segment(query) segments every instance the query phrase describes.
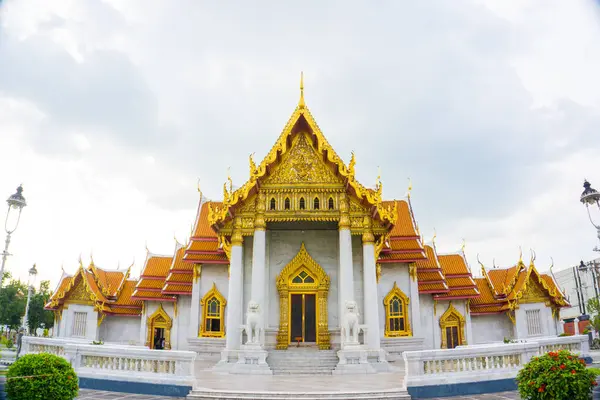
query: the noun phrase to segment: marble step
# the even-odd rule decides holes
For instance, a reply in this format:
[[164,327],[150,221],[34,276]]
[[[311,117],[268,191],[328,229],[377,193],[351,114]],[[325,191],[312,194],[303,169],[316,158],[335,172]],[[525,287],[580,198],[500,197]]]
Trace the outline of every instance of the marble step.
[[403,400],[410,400],[411,396],[406,391],[396,390],[376,391],[354,392],[259,392],[231,391],[220,391],[205,389],[193,390],[186,398],[190,400],[239,400],[243,399],[266,400],[312,400],[331,399],[360,400],[364,399],[377,400],[390,400],[394,399]]

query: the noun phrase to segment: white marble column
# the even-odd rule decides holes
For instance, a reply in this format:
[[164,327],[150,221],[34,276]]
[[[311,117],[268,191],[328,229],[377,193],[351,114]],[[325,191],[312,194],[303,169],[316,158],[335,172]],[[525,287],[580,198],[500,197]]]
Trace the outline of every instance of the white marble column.
[[[410,314],[411,318],[410,321],[412,333],[412,337],[421,337],[423,333],[421,328],[420,309],[420,303],[418,286],[417,273],[417,268],[415,263],[409,263],[409,272],[410,280],[409,278],[410,301]],[[435,325],[435,319],[434,322]]]
[[190,318],[189,330],[188,334],[188,338],[197,338],[199,334],[200,309],[201,289],[201,285],[200,281],[201,271],[202,266],[199,264],[194,264],[193,269],[193,281],[191,301]]
[[579,319],[577,318],[575,318],[574,323],[574,335],[578,335],[580,334],[579,329]]
[[253,247],[252,267],[251,290],[251,300],[258,304],[260,313],[263,317],[261,320],[262,327],[264,329],[264,316],[268,309],[265,301],[266,283],[265,279],[266,271],[266,225],[264,217],[264,213],[266,206],[266,199],[264,193],[258,193],[256,204],[256,215],[254,224]]
[[350,227],[350,220],[348,214],[348,202],[346,198],[340,198],[340,209],[341,215],[339,223],[339,272],[338,276],[339,282],[339,306],[340,312],[339,314],[340,326],[343,326],[343,320],[345,312],[345,303],[348,301],[354,301],[354,285],[353,270],[352,247],[352,243]]
[[364,219],[364,232],[362,237],[363,245],[363,269],[364,307],[363,312],[365,325],[367,325],[367,334],[366,341],[368,349],[373,350],[380,350],[380,336],[379,311],[376,270],[375,250],[374,237],[372,230],[372,220],[367,215]]
[[243,265],[242,250],[243,238],[241,232],[241,219],[237,216],[234,222],[234,230],[231,240],[230,275],[229,279],[228,292],[226,322],[226,350],[239,350],[241,337],[240,332],[240,327],[242,324],[242,318],[243,312],[242,308],[243,290]]
[[464,304],[465,304],[465,314],[466,333],[466,339],[467,345],[474,345],[475,343],[473,338],[472,327],[472,321],[470,311],[469,300],[466,300]]

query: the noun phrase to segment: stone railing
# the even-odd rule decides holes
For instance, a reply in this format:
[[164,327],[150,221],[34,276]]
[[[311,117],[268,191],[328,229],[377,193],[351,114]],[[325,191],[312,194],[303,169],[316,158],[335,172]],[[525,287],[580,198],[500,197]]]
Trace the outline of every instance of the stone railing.
[[194,367],[196,353],[187,351],[153,350],[145,348],[122,345],[96,345],[59,339],[32,337],[23,337],[23,354],[44,352],[61,356],[71,363],[78,375],[82,377],[101,379],[193,386],[195,380]]
[[518,343],[498,343],[486,345],[463,346],[453,349],[448,349],[417,351],[408,351],[403,353],[405,365],[405,383],[406,387],[454,384],[515,378],[518,372],[532,357],[547,353],[549,351],[568,350],[583,357],[589,357],[589,346],[587,336],[583,335],[562,337],[545,337]]

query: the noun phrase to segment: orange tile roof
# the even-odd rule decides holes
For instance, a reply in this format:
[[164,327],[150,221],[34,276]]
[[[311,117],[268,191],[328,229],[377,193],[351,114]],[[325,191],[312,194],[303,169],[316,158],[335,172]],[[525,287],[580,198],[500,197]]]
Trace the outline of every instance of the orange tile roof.
[[103,293],[107,296],[116,296],[116,295],[124,281],[125,272],[121,271],[107,271],[103,269],[97,267],[92,263],[87,269],[92,272],[94,276],[98,286]]
[[505,294],[509,293],[517,278],[520,271],[524,266],[522,263],[506,269],[495,268],[486,272],[491,281],[494,287],[497,292]]
[[95,281],[93,273],[90,271],[83,271],[87,288],[91,291],[96,298],[97,301],[104,303],[108,303],[109,300],[101,293],[100,289]]
[[[397,218],[396,223],[392,229],[390,233],[391,237],[400,236],[411,237],[418,237],[415,224],[411,208],[408,202],[404,200],[399,200],[395,202],[398,204],[397,211]],[[393,202],[389,202],[389,205],[393,205]]]
[[52,294],[45,307],[46,308],[50,307],[52,303],[56,303],[63,299],[59,296],[64,296],[70,285],[72,281],[73,277],[68,275],[67,276],[63,276],[56,290]]
[[191,294],[192,290],[192,286],[183,285],[171,284],[166,284],[164,288],[162,293],[165,294],[170,294],[168,293],[177,294],[185,294],[183,295]]
[[139,316],[141,313],[141,305],[140,307],[132,308],[126,308],[108,305],[104,305],[104,312],[107,314],[111,315],[134,316]]
[[441,266],[445,275],[471,275],[471,272],[468,267],[464,258],[461,254],[438,254],[438,259]]
[[432,246],[426,244],[425,248],[427,259],[423,260],[416,261],[417,269],[420,270],[442,270],[434,250]]
[[490,287],[486,278],[475,278],[474,280],[477,286],[478,290],[480,294],[478,298],[471,300],[471,307],[478,305],[491,304],[498,304],[502,302],[495,298]]
[[217,235],[214,231],[210,226],[208,222],[209,206],[210,204],[214,208],[222,205],[222,202],[216,202],[213,201],[209,202],[201,203],[199,212],[197,214],[196,221],[194,229],[194,237],[210,237],[217,238]]
[[143,300],[172,301],[176,301],[176,297],[174,296],[162,294],[162,291],[149,291],[141,289],[136,289],[134,292],[132,297],[136,299]]
[[176,283],[187,283],[191,284],[193,280],[193,276],[192,274],[182,273],[171,273],[165,282],[165,283],[169,284]]
[[168,273],[172,273],[174,271],[187,271],[192,273],[193,269],[193,265],[184,262],[183,259],[186,249],[183,245],[177,249],[173,258],[172,259],[172,263]]
[[434,294],[434,298],[440,300],[447,299],[445,300],[456,299],[470,299],[478,297],[479,293],[476,288],[460,289],[454,289],[450,288],[449,292],[443,294],[435,295]]
[[441,293],[449,291],[450,290],[446,287],[444,283],[427,283],[423,284],[419,284],[419,293]]
[[111,305],[126,306],[134,306],[141,307],[142,303],[139,301],[131,298],[136,286],[137,281],[133,280],[126,280],[124,284],[123,288],[117,301],[111,303]]
[[419,284],[424,283],[440,282],[445,283],[446,281],[444,276],[441,271],[432,271],[428,272],[422,271],[417,270],[417,279]]
[[140,289],[160,289],[164,286],[165,280],[163,279],[146,279],[142,278],[137,284],[137,288]]
[[464,288],[468,287],[471,288],[475,288],[476,286],[475,282],[469,277],[465,277],[455,278],[447,275],[445,276],[447,284],[451,288]]
[[192,240],[192,241],[188,247],[187,250],[192,251],[205,251],[214,252],[219,250],[219,244],[217,240]]
[[148,254],[145,265],[141,273],[141,277],[147,276],[156,277],[166,277],[172,262],[172,256],[164,256],[152,255]]
[[421,260],[425,257],[423,253],[385,253],[382,251],[379,258],[378,262],[386,263],[399,262],[411,262]]

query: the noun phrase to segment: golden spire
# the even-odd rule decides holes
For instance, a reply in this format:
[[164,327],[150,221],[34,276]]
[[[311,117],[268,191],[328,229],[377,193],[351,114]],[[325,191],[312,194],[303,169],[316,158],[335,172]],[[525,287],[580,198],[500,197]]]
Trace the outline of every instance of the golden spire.
[[522,263],[523,262],[522,255],[522,249],[520,245],[519,248],[519,263]]
[[409,181],[407,193],[407,197],[410,198],[411,193],[412,189],[412,182],[410,177],[409,176],[408,181]]
[[304,94],[303,71],[302,73],[301,71],[300,90],[300,97],[298,105],[298,107],[302,109],[303,108],[305,107]]

